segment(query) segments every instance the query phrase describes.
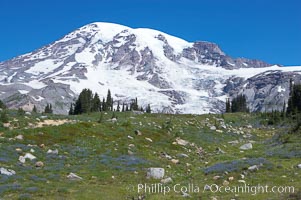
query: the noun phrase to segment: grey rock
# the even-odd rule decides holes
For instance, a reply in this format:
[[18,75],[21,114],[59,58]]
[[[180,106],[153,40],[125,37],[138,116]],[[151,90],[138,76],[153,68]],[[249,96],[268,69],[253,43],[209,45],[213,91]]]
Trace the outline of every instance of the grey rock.
[[44,166],[44,163],[41,161],[39,161],[35,163],[35,167],[40,168]]
[[23,135],[17,135],[15,138],[15,139],[22,140],[24,139]]
[[242,150],[249,150],[253,148],[252,143],[247,143],[241,146],[240,147],[239,149]]
[[58,153],[58,149],[52,150],[53,149],[49,149],[47,152],[47,154],[53,154],[57,155]]
[[259,170],[259,167],[256,165],[255,165],[248,167],[248,170],[251,171],[255,171]]
[[301,168],[301,164],[298,164],[297,166],[300,170]]
[[68,174],[67,177],[69,180],[82,180],[83,178],[79,176],[74,173],[72,173],[72,172]]
[[11,176],[16,174],[17,173],[13,170],[11,169],[7,169],[2,167],[0,169],[0,174],[3,175]]
[[148,168],[147,171],[147,178],[162,179],[164,177],[165,173],[165,172],[164,168]]
[[171,177],[167,177],[167,178],[161,180],[161,183],[165,184],[169,183],[173,181]]

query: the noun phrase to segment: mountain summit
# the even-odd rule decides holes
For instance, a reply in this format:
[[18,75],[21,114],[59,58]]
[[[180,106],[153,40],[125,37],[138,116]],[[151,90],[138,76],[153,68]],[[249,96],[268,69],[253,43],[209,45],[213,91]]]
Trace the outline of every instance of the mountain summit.
[[151,104],[153,110],[157,112],[178,113],[194,113],[198,114],[211,112],[216,113],[222,112],[225,108],[224,102],[227,97],[235,96],[242,93],[246,95],[249,106],[252,111],[262,111],[268,109],[277,109],[282,108],[283,102],[287,101],[289,90],[289,79],[300,80],[301,67],[283,67],[266,63],[262,61],[242,58],[233,59],[222,51],[218,45],[208,42],[188,42],[184,40],[159,31],[145,28],[132,28],[117,24],[97,22],[86,25],[68,34],[61,39],[34,51],[0,63],[0,98],[10,107],[15,108],[22,107],[26,110],[31,110],[35,104],[41,112],[47,103],[52,103],[55,113],[66,114],[70,106],[81,90],[85,88],[89,88],[101,96],[105,95],[108,89],[111,90],[114,100],[128,103],[137,96],[140,105]]

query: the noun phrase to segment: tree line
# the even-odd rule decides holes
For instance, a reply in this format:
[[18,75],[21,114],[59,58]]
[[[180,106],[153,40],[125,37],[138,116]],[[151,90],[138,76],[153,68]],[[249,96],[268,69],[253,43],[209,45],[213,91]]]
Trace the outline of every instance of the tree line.
[[228,97],[226,100],[226,113],[245,112],[249,112],[249,108],[247,107],[246,96],[242,94],[235,97],[230,101],[230,100]]
[[110,111],[122,112],[129,111],[144,111],[148,113],[151,113],[151,108],[149,103],[146,108],[142,108],[144,107],[138,105],[138,100],[137,98],[133,99],[131,103],[129,104],[123,102],[121,105],[120,101],[117,101],[117,106],[115,102],[116,109],[115,107],[114,109],[114,100],[112,97],[110,89],[109,89],[107,93],[106,98],[103,98],[101,102],[99,95],[97,94],[99,93],[94,93],[89,89],[86,88],[81,91],[78,98],[75,101],[75,103],[71,103],[69,111],[69,115],[78,115],[80,114],[93,112]]

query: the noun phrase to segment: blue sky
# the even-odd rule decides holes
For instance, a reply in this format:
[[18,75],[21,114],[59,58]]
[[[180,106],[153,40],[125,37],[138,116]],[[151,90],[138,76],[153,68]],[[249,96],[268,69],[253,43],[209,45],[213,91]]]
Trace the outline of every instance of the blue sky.
[[111,22],[133,27],[144,27],[156,29],[184,39],[188,41],[195,41],[200,40],[214,42],[218,44],[224,52],[233,57],[243,57],[260,59],[273,64],[292,65],[301,65],[301,0],[295,0],[182,0],[87,0],[83,1],[69,0],[24,0],[0,0],[0,25],[1,29],[0,46],[0,61],[6,60],[15,56],[32,51],[58,39],[77,28],[89,23],[98,21],[103,22]]

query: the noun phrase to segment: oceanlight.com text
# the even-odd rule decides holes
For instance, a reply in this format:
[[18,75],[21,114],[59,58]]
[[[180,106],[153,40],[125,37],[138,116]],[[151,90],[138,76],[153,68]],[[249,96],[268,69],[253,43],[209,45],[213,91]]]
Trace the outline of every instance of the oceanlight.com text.
[[235,186],[226,186],[214,184],[206,184],[203,186],[196,184],[179,184],[165,185],[161,183],[157,183],[149,184],[145,183],[143,184],[139,184],[131,187],[134,192],[146,194],[159,194],[166,195],[170,193],[185,193],[189,194],[202,193],[224,193],[245,194],[256,195],[262,193],[290,193],[290,194],[295,192],[295,186],[278,186],[260,185],[262,184],[254,185],[250,185],[245,183]]

